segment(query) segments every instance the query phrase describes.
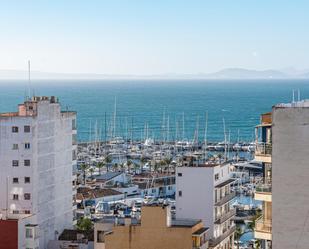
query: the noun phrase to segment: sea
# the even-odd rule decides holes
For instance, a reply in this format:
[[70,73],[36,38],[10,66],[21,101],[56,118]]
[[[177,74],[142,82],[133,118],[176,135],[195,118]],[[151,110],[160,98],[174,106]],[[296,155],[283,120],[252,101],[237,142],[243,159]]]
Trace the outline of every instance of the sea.
[[265,80],[131,80],[33,80],[30,85],[26,81],[0,80],[0,112],[16,111],[18,104],[23,102],[30,88],[31,95],[46,96],[57,96],[64,110],[72,110],[77,112],[78,137],[79,141],[102,140],[117,136],[127,139],[138,139],[152,138],[156,140],[191,140],[198,137],[200,141],[205,140],[215,142],[223,141],[225,137],[232,142],[241,141],[249,142],[254,140],[254,128],[259,122],[260,114],[271,111],[274,104],[292,102],[294,93],[294,99],[309,99],[309,80],[277,80],[273,79]]

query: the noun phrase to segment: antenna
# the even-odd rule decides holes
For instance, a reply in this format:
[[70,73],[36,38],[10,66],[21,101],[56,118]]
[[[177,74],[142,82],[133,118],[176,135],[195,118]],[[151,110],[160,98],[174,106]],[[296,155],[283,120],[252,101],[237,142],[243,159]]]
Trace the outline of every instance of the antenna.
[[30,100],[31,96],[31,75],[30,64],[30,60],[28,60],[28,97]]

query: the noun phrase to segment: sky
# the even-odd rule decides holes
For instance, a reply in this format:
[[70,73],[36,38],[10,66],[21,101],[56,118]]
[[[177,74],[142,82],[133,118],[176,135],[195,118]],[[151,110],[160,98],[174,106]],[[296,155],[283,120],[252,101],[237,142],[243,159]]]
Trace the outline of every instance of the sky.
[[86,1],[82,0],[24,1],[0,1],[0,69],[27,70],[27,59],[31,60],[32,69],[45,72],[75,73],[126,74],[143,75],[173,73],[185,74],[190,73],[207,73],[227,68],[237,67],[260,70],[293,67],[300,69],[309,69],[309,0],[198,0],[96,0]]

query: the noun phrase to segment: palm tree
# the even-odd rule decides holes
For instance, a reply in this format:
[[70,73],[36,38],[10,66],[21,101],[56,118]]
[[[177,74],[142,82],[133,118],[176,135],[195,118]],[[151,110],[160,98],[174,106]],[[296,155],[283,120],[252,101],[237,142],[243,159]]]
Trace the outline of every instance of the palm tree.
[[165,164],[167,167],[168,173],[170,173],[170,165],[172,161],[171,158],[168,157],[164,159]]
[[134,163],[134,172],[136,175],[136,170],[140,168],[140,165],[136,163]]
[[94,172],[94,168],[92,167],[90,168],[89,169],[89,170],[91,178],[92,178]]
[[127,160],[127,162],[128,172],[131,173],[131,167],[133,163],[131,160]]
[[109,165],[112,161],[112,159],[109,155],[105,157],[105,162],[107,170],[108,173],[109,170]]
[[99,175],[101,175],[101,170],[105,165],[105,163],[104,162],[100,162],[96,164],[96,168],[97,167],[99,171]]
[[89,167],[87,164],[82,164],[80,165],[80,169],[81,169],[83,173],[83,177],[84,185],[86,184],[86,172]]
[[147,161],[148,163],[148,159],[145,157],[141,157],[141,167],[142,165],[141,169],[143,169],[143,167],[146,163]]
[[125,168],[124,163],[122,163],[119,165],[122,172],[124,172],[124,166]]

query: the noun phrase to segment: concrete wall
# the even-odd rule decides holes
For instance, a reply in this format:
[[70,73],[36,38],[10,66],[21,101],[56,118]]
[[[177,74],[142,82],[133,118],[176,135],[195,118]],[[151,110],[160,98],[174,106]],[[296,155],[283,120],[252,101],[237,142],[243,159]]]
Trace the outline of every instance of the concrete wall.
[[273,110],[273,147],[272,158],[273,162],[272,193],[272,209],[273,249],[288,249],[292,248],[305,249],[309,249],[309,154],[309,108],[293,107],[282,108],[276,107]]

